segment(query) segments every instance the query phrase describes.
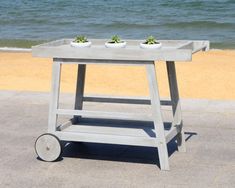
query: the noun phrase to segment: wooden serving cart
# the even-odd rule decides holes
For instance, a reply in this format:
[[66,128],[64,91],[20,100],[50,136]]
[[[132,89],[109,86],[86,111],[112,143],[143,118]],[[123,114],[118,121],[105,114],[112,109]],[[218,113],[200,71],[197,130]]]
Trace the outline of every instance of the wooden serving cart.
[[[106,40],[97,39],[91,40],[92,44],[90,48],[75,48],[70,46],[71,39],[62,39],[32,47],[32,55],[38,57],[49,57],[53,58],[53,64],[52,83],[49,114],[48,132],[38,137],[35,144],[35,149],[37,154],[42,160],[49,161],[54,161],[61,155],[62,149],[60,141],[66,141],[85,142],[115,144],[154,147],[158,148],[160,166],[162,170],[169,170],[167,143],[173,139],[176,139],[179,151],[186,152],[184,134],[179,96],[177,82],[175,66],[175,61],[191,61],[193,54],[201,50],[209,50],[209,41],[203,41],[167,40],[159,41],[163,44],[161,49],[140,49],[139,44],[143,41],[137,40],[127,40],[127,47],[118,49],[106,48],[104,44]],[[103,64],[108,65],[110,64],[135,65],[145,66],[148,80],[150,98],[146,99],[140,98],[107,97],[95,96],[85,96],[84,92],[86,64]],[[78,69],[76,95],[74,109],[61,109],[58,105],[59,101],[61,68],[62,64],[78,64]],[[83,105],[84,101],[99,102],[137,104],[151,105],[151,114],[135,113],[130,112],[126,113],[104,111],[84,110]],[[141,126],[143,127],[122,127],[114,125],[104,126],[97,124],[97,126],[87,124],[83,124],[81,120],[84,117],[125,120],[148,121],[153,122],[154,127]],[[156,61],[166,61],[171,99],[162,101],[160,99],[155,68]],[[173,118],[170,129],[165,129],[160,105],[172,105]],[[62,124],[57,124],[57,119],[59,115],[72,115],[73,118]]]

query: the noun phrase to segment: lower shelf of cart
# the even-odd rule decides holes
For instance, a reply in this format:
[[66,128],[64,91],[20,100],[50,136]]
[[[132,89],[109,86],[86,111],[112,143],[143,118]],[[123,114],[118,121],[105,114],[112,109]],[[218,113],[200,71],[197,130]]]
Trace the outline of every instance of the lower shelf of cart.
[[[72,141],[85,142],[102,143],[113,144],[128,145],[141,146],[158,147],[160,140],[156,136],[155,131],[153,125],[127,124],[123,125],[117,124],[112,123],[112,124],[102,123],[94,124],[82,123],[77,124],[65,125],[60,131],[56,131],[55,133],[61,140]],[[167,130],[166,128],[165,133],[166,141],[168,142],[177,135],[177,131],[176,127]]]

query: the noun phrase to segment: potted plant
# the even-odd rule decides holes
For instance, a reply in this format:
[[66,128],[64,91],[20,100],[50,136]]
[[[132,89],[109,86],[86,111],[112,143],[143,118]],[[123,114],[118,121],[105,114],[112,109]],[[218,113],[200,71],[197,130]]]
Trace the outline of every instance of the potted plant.
[[121,40],[119,36],[115,35],[113,36],[112,36],[111,40],[105,43],[105,46],[108,48],[124,48],[126,46],[126,42]]
[[81,35],[77,36],[74,40],[74,41],[71,42],[71,46],[74,47],[90,47],[91,46],[91,42],[86,39],[88,38],[84,37],[86,36]]
[[152,36],[148,36],[150,37],[147,37],[146,41],[142,43],[140,43],[140,47],[146,49],[157,49],[161,48],[162,44],[160,42],[156,42],[158,41]]

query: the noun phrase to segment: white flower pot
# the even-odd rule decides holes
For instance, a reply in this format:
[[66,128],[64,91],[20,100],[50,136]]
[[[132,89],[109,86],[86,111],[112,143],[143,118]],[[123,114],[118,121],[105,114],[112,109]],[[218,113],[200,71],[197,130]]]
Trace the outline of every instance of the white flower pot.
[[126,46],[126,42],[125,41],[118,43],[114,43],[106,42],[105,45],[107,48],[124,48]]
[[72,47],[82,48],[86,47],[90,47],[91,46],[91,42],[89,41],[84,43],[80,43],[72,41],[70,44]]
[[140,43],[140,47],[144,49],[160,49],[162,47],[162,43],[152,44],[150,44]]

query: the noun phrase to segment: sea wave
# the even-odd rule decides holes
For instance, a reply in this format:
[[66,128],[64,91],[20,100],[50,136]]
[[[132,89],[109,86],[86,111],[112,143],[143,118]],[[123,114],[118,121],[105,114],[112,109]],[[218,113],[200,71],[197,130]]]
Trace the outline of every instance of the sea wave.
[[203,28],[207,27],[205,28],[217,28],[224,29],[222,28],[231,29],[235,29],[235,24],[233,23],[226,23],[226,22],[224,23],[212,21],[193,21],[189,22],[181,22],[167,23],[162,25],[166,27],[177,28],[182,28],[186,27],[195,28],[199,28],[199,29],[203,27]]
[[30,48],[35,45],[41,44],[42,43],[47,41],[43,40],[39,40],[23,39],[0,39],[0,47],[5,48]]
[[119,29],[117,28],[128,29],[141,29],[152,28],[160,26],[160,24],[151,24],[137,23],[133,23],[117,22],[113,22],[111,23],[107,24],[103,23],[97,24],[93,23],[88,25],[91,27],[97,28],[95,27],[103,28],[105,29],[106,28]]
[[137,39],[144,38],[149,35],[153,35],[157,38],[172,39],[201,39],[209,40],[213,43],[227,44],[227,41],[235,41],[235,37],[234,33],[235,29],[235,0],[176,0],[172,1],[168,0],[161,1],[151,0],[147,1],[139,0],[120,1],[116,0],[101,0],[97,1],[79,0],[63,1],[49,0],[47,1],[2,1],[0,8],[0,40],[1,46],[10,46],[29,47],[35,43],[30,40],[52,40],[57,38],[72,37],[81,34],[91,38],[106,38],[113,34],[117,34],[124,38]]

